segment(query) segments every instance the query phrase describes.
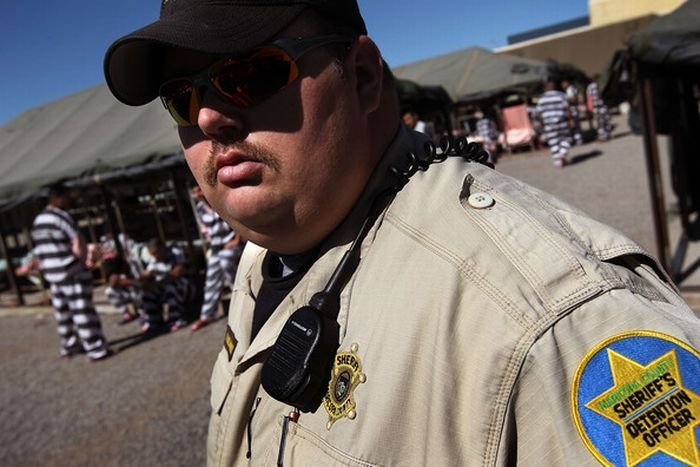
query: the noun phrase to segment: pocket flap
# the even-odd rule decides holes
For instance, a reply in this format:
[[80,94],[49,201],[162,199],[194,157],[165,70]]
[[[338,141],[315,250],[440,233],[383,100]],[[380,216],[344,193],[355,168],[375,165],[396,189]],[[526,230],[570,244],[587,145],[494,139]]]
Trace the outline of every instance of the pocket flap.
[[210,381],[211,389],[211,394],[210,401],[212,409],[219,416],[224,404],[231,390],[233,380],[233,376],[228,365],[228,356],[226,350],[222,349],[217,358]]

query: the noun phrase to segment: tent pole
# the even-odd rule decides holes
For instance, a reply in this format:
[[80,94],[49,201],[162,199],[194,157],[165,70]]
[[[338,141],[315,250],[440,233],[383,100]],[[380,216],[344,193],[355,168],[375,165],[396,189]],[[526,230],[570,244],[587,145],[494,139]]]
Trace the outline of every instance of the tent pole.
[[5,260],[7,267],[7,275],[11,289],[15,292],[19,305],[25,305],[25,301],[18,285],[17,278],[15,274],[12,258],[9,257],[8,250],[5,238],[5,232],[2,227],[3,223],[0,223],[0,252]]
[[178,217],[183,234],[184,237],[187,243],[188,253],[191,259],[194,256],[193,241],[184,218],[184,212],[182,206],[183,202],[182,197],[182,185],[176,176],[175,171],[170,169],[170,177],[173,185],[175,196],[175,205]]
[[670,135],[671,146],[670,157],[672,174],[683,174],[675,179],[674,186],[677,197],[680,212],[681,228],[681,234],[671,260],[672,274],[675,280],[679,283],[684,279],[683,266],[691,233],[690,208],[688,201],[688,187],[686,174],[690,174],[686,157],[693,152],[691,148],[693,144],[689,139],[695,127],[690,123],[690,118],[693,113],[697,113],[696,103],[692,93],[692,88],[688,89],[686,81],[680,76],[674,76],[675,94],[673,99],[678,106],[677,115],[678,119],[671,128]]
[[114,238],[115,246],[119,258],[126,258],[124,250],[124,245],[120,242],[119,231],[116,224],[120,224],[118,225],[124,238],[126,238],[126,233],[123,229],[123,223],[119,222],[119,218],[115,223],[115,217],[119,217],[119,215],[115,216],[115,214],[111,207],[112,203],[116,204],[107,190],[105,184],[99,183],[99,187],[104,211],[106,215],[106,219],[109,230]]
[[120,232],[124,235],[126,235],[126,231],[122,213],[120,206],[118,201],[114,199],[111,199],[111,206],[113,207],[117,225]]
[[[88,202],[86,198],[80,198],[84,201],[81,204],[87,224],[89,236],[89,239],[93,246],[93,248],[99,248],[100,242],[96,235],[94,225],[94,216],[97,211],[93,211],[93,206]],[[100,277],[103,283],[106,282],[106,277],[104,268],[100,259],[99,265],[100,264],[99,268]]]
[[643,139],[645,150],[648,180],[650,192],[658,258],[662,266],[671,276],[674,281],[672,266],[670,262],[670,253],[668,229],[659,158],[653,101],[652,85],[650,78],[645,78],[640,81],[639,88],[641,99],[641,105],[643,132]]
[[157,200],[156,196],[157,194],[152,185],[151,188],[151,205],[152,211],[158,232],[158,236],[163,244],[166,244],[165,232],[158,212]]

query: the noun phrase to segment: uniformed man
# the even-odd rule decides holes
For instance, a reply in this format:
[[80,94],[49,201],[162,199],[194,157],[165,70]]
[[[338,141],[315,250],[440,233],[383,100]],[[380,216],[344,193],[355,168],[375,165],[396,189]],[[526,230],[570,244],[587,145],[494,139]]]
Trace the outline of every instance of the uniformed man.
[[44,279],[50,285],[51,301],[54,308],[61,343],[60,356],[70,357],[78,353],[84,353],[92,360],[101,360],[112,354],[103,335],[101,321],[93,305],[93,289],[91,272],[86,266],[87,249],[85,241],[74,219],[67,211],[71,200],[67,189],[59,184],[49,188],[49,201],[46,207],[34,220],[31,233],[34,246],[34,255],[39,259],[39,268]]
[[208,454],[209,465],[599,465],[676,460],[688,464],[699,462],[695,430],[700,416],[699,322],[654,260],[629,239],[546,194],[473,161],[470,147],[425,148],[426,136],[401,126],[394,79],[366,29],[355,0],[170,0],[163,4],[160,20],[115,42],[106,53],[105,69],[110,89],[122,102],[138,106],[159,97],[178,125],[186,160],[212,206],[237,231],[250,240],[239,265],[224,342],[213,369]]

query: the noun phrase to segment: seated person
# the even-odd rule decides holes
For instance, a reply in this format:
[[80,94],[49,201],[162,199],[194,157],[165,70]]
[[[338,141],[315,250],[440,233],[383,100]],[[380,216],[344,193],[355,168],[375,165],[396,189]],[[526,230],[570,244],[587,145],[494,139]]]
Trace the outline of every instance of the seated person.
[[127,266],[126,262],[119,258],[114,258],[104,262],[105,274],[107,278],[107,286],[104,293],[110,304],[116,308],[120,313],[121,317],[117,324],[122,325],[132,321],[140,317],[145,323],[145,313],[142,307],[142,292],[139,282],[127,274]]
[[141,277],[143,290],[143,305],[146,315],[146,321],[142,327],[143,332],[154,332],[160,330],[166,322],[163,315],[163,305],[168,304],[168,317],[167,322],[170,332],[175,332],[188,324],[184,317],[186,304],[195,298],[195,289],[194,285],[185,274],[184,255],[178,248],[168,247],[158,238],[154,238],[148,244],[148,251],[152,257],[148,263]]

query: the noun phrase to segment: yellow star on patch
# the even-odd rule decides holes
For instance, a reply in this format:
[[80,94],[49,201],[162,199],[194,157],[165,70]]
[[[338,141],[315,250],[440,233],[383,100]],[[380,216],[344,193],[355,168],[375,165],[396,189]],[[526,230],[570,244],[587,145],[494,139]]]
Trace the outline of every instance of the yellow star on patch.
[[622,429],[627,465],[635,465],[657,452],[663,452],[686,464],[693,465],[700,465],[695,428],[700,422],[700,396],[687,388],[683,387],[675,350],[672,350],[644,366],[612,350],[607,349],[614,385],[609,389],[590,401],[586,406],[590,409],[620,425]]

